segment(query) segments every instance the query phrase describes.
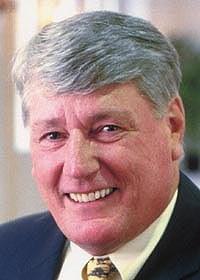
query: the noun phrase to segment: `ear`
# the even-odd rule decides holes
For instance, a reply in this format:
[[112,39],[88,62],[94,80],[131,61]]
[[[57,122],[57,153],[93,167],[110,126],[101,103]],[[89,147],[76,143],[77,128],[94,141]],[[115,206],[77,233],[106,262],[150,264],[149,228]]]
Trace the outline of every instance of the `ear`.
[[182,157],[184,153],[183,148],[183,141],[185,129],[185,113],[183,103],[180,97],[181,96],[175,96],[170,102],[168,106],[168,111],[167,115],[169,128],[170,128],[171,138],[172,156],[172,160],[178,160]]

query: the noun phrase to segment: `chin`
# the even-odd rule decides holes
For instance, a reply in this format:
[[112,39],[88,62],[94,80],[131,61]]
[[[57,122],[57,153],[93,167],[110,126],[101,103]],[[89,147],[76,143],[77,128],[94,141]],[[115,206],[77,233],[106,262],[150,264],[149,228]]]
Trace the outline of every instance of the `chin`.
[[121,241],[119,239],[119,233],[117,233],[117,228],[113,228],[113,226],[107,227],[103,224],[97,221],[92,221],[94,222],[87,223],[87,225],[81,224],[82,225],[72,224],[70,228],[68,227],[63,229],[65,236],[84,250],[93,255],[102,255],[110,253],[120,246]]

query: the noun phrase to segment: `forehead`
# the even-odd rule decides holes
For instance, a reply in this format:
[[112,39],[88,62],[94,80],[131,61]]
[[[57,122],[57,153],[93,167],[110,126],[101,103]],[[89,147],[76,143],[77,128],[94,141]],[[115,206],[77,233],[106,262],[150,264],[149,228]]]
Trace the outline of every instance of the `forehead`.
[[46,94],[46,92],[41,88],[36,88],[29,101],[29,105],[30,121],[38,121],[51,119],[68,118],[73,117],[73,115],[77,115],[81,117],[94,118],[98,119],[98,117],[107,116],[111,115],[116,117],[125,116],[129,116],[132,114],[140,114],[145,108],[149,110],[150,108],[150,102],[145,99],[139,92],[139,91],[135,85],[131,83],[122,84],[113,86],[108,86],[95,91],[93,93],[85,95],[80,93],[68,93],[61,95]]

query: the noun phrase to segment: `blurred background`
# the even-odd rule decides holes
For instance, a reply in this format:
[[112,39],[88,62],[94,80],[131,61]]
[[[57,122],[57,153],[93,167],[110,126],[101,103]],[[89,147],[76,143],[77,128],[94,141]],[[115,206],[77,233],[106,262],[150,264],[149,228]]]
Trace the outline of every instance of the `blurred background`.
[[179,52],[183,74],[183,80],[181,88],[181,94],[186,108],[187,124],[187,132],[185,138],[185,157],[182,162],[181,167],[200,188],[200,80],[199,76],[200,70],[200,0],[90,0],[0,0],[0,66],[0,150],[0,223],[20,216],[44,210],[45,208],[38,194],[34,183],[31,176],[31,165],[28,148],[28,132],[23,127],[21,119],[21,115],[20,102],[12,86],[10,74],[12,57],[16,49],[26,43],[29,38],[43,26],[51,21],[57,21],[84,11],[99,10],[107,10],[118,11],[147,19],[149,20],[171,39]]

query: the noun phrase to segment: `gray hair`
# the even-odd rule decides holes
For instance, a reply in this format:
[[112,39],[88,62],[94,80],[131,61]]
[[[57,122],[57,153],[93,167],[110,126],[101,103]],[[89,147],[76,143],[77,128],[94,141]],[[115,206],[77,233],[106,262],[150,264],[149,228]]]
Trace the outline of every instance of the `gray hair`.
[[176,51],[168,39],[162,34],[150,23],[142,19],[118,13],[106,11],[94,11],[96,12],[83,13],[62,21],[50,24],[46,26],[36,35],[30,41],[27,46],[19,51],[14,59],[13,72],[13,79],[17,89],[22,98],[24,121],[26,122],[28,117],[27,102],[31,86],[37,80],[47,88],[53,88],[54,94],[72,94],[76,92],[88,94],[106,85],[134,81],[139,89],[154,105],[156,110],[159,114],[163,114],[169,101],[178,94],[181,78],[181,74],[178,56]]

